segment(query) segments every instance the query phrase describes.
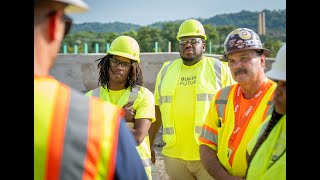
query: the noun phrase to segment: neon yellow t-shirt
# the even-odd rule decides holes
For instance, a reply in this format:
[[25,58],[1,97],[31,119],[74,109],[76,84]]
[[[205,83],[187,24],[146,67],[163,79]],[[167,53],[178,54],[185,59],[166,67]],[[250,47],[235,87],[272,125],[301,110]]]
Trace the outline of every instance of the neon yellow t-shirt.
[[187,160],[200,160],[199,150],[199,146],[195,140],[194,136],[195,112],[195,103],[197,75],[198,70],[203,62],[201,61],[194,65],[190,66],[182,65],[181,70],[180,77],[176,89],[173,101],[173,120],[175,123],[176,136],[177,140],[175,145],[168,147],[164,146],[162,153],[167,156]]
[[[137,110],[136,111],[135,119],[140,119],[142,118],[151,119],[151,123],[155,121],[155,119],[154,98],[153,93],[146,88],[145,87],[141,87],[136,100],[134,104],[133,105],[133,109]],[[122,107],[129,101],[121,101],[121,99],[126,98],[124,99],[128,100],[129,96],[129,89],[117,90],[118,91],[111,90],[107,91],[109,90],[106,88],[101,91],[100,92],[100,99],[110,102],[113,104],[121,106]],[[86,92],[86,96],[90,96],[92,95],[92,91]]]

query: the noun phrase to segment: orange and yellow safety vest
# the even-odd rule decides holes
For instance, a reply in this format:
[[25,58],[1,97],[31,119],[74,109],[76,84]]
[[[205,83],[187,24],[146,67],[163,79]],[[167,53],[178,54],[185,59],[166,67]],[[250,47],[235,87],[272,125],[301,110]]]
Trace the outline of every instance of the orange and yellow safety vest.
[[34,180],[55,179],[113,179],[115,171],[116,155],[117,143],[120,120],[124,113],[122,109],[108,103],[101,102],[95,97],[89,98],[78,92],[73,90],[64,84],[59,82],[52,77],[35,77],[34,80]]
[[239,91],[239,84],[237,84],[223,88],[218,92],[216,96],[212,101],[208,116],[202,128],[201,134],[199,138],[200,144],[206,144],[216,151],[220,162],[228,172],[230,175],[244,177],[247,169],[246,152],[247,146],[260,124],[265,120],[271,117],[273,106],[272,100],[276,86],[275,82],[268,80],[266,88],[264,93],[258,94],[261,98],[253,105],[251,113],[250,113],[239,131],[232,145],[232,136],[235,132],[236,117],[235,113],[239,106],[235,106],[235,98]]

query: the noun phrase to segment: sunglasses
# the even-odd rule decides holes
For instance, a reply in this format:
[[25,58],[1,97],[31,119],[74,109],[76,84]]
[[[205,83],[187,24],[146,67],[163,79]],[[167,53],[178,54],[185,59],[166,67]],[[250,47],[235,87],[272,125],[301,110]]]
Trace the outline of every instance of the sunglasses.
[[65,16],[64,14],[63,19],[65,23],[64,37],[69,33],[72,25],[72,21],[71,17],[70,17],[66,15]]
[[185,45],[189,43],[191,43],[191,45],[194,45],[199,43],[203,40],[200,38],[187,38],[189,39],[185,38],[187,39],[180,39],[179,44],[181,45]]
[[[65,24],[64,35],[64,39],[65,37],[69,32],[71,28],[72,24],[72,20],[71,17],[67,16],[69,15],[64,14],[62,18]],[[57,12],[58,11],[53,11],[49,13],[45,16],[50,17],[56,14]]]
[[113,58],[109,58],[110,62],[110,65],[113,67],[118,67],[120,63],[122,67],[125,68],[129,68],[133,65],[130,63],[126,62],[122,62]]

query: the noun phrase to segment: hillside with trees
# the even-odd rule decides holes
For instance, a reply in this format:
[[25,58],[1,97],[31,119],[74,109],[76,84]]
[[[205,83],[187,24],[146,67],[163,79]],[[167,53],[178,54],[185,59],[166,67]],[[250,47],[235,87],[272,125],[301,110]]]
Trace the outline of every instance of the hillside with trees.
[[[78,47],[78,53],[84,53],[84,44],[87,44],[89,53],[93,51],[94,53],[98,43],[99,52],[105,52],[112,41],[119,35],[128,35],[136,39],[140,46],[141,52],[168,52],[169,41],[171,44],[171,51],[178,51],[178,41],[175,39],[180,25],[183,20],[175,20],[177,21],[161,22],[157,22],[147,26],[143,26],[132,24],[116,22],[112,23],[89,23],[75,24],[72,26],[71,33],[64,39],[61,53],[66,46],[68,53],[73,53],[75,45]],[[216,16],[206,19],[197,19],[203,23],[208,38],[206,41],[207,46],[206,53],[219,54],[223,54],[223,42],[228,33],[235,28],[242,27],[246,27],[252,29],[257,32],[258,20],[258,12],[252,12],[243,10],[243,11],[236,13],[216,15]],[[275,52],[281,47],[282,42],[286,42],[286,9],[282,10],[273,10],[275,11],[264,10],[266,22],[266,35],[259,35],[265,47],[270,49]],[[275,53],[272,53],[269,57],[275,57]]]

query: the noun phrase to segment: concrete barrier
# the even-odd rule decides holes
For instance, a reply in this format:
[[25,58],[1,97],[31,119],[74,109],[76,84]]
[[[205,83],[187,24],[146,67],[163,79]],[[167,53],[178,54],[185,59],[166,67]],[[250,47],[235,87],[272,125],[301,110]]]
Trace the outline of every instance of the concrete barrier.
[[[98,87],[98,80],[99,72],[97,68],[98,62],[94,61],[106,55],[104,53],[93,53],[89,54],[59,54],[55,63],[53,67],[50,72],[50,74],[60,81],[65,83],[70,86],[83,92],[86,92],[97,87]],[[144,86],[154,93],[155,82],[157,74],[165,61],[172,60],[176,59],[180,57],[179,52],[165,52],[163,53],[141,53],[141,67],[143,72],[144,82]],[[266,65],[266,71],[270,70],[271,65],[274,61],[274,58],[267,58]],[[218,58],[222,55],[210,54],[206,54],[204,55]]]

